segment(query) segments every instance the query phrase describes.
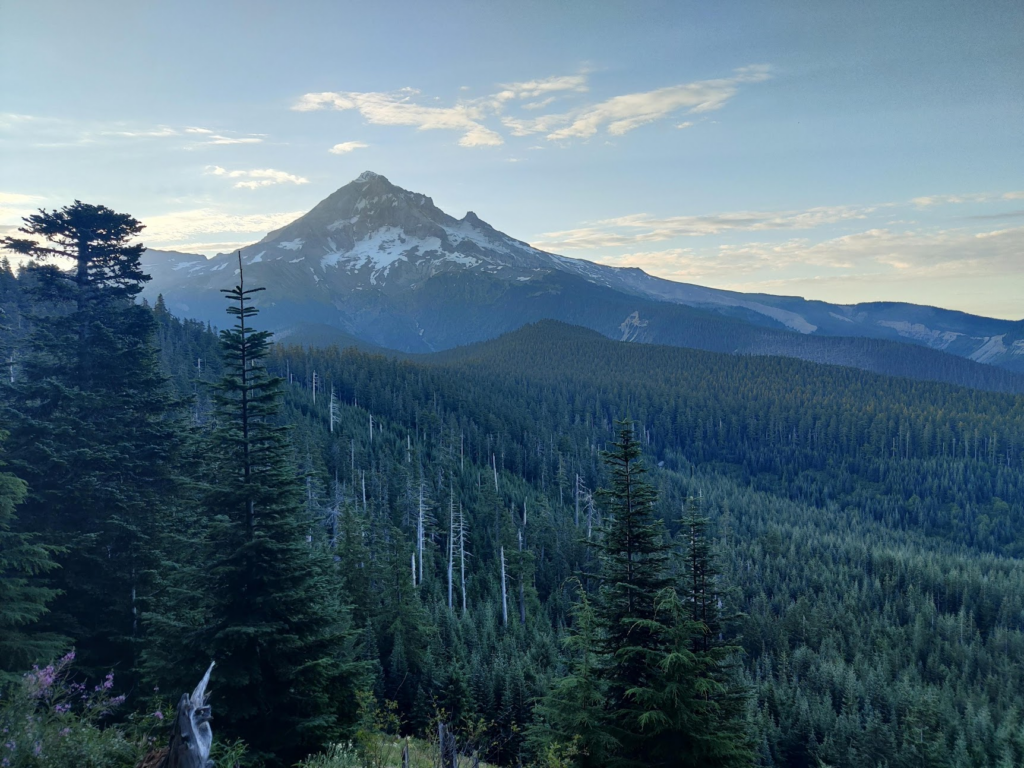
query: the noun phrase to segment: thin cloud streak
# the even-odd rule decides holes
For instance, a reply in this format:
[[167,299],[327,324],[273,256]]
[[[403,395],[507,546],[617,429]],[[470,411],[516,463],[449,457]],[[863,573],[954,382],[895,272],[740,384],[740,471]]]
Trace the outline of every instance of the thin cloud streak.
[[448,130],[462,133],[459,144],[468,147],[501,146],[506,138],[486,122],[495,118],[514,138],[543,133],[549,142],[589,138],[602,130],[611,136],[620,136],[649,123],[668,118],[684,109],[689,115],[719,110],[736,95],[741,85],[762,82],[772,77],[769,65],[753,65],[736,69],[732,77],[691,82],[649,91],[619,95],[598,103],[563,112],[524,117],[506,114],[514,105],[531,113],[541,110],[567,95],[589,93],[586,74],[559,76],[502,85],[497,93],[471,100],[461,100],[448,107],[427,106],[418,102],[423,95],[414,88],[404,88],[396,92],[365,92],[347,91],[306,93],[291,106],[294,111],[357,110],[369,124],[413,127],[419,130]]
[[865,218],[881,206],[834,206],[813,208],[802,211],[772,212],[736,212],[693,216],[655,217],[645,214],[637,214],[601,220],[593,226],[541,234],[531,245],[544,250],[555,251],[620,247],[667,240],[678,237],[691,237],[715,235],[736,231],[754,231],[816,228],[822,225]]
[[142,234],[143,241],[150,247],[159,248],[167,244],[184,243],[204,235],[242,234],[253,235],[255,240],[260,239],[269,232],[285,226],[306,213],[306,211],[299,211],[265,214],[236,214],[212,208],[200,208],[141,218],[146,227]]
[[925,196],[912,199],[911,203],[919,208],[925,208],[940,205],[975,203],[983,203],[999,201],[1008,201],[1024,199],[1024,191],[1012,191],[1003,193],[990,193],[948,194]]
[[211,129],[195,126],[181,128],[165,125],[150,126],[116,121],[105,122],[71,120],[59,118],[7,113],[0,113],[0,132],[17,135],[25,134],[32,139],[32,147],[70,147],[122,141],[167,140],[179,140],[182,149],[192,149],[206,146],[263,143],[264,135],[231,131],[219,133]]
[[336,144],[328,150],[329,153],[339,155],[347,154],[356,150],[369,147],[369,144],[359,141],[349,141]]
[[684,248],[629,253],[619,256],[600,258],[601,262],[620,267],[637,267],[660,277],[688,282],[707,280],[717,287],[737,289],[736,277],[745,275],[747,290],[766,290],[783,279],[806,281],[812,277],[779,278],[792,269],[815,268],[817,277],[835,277],[839,274],[858,275],[876,275],[885,280],[957,278],[1024,275],[1018,256],[1024,247],[1024,227],[976,233],[958,229],[937,231],[873,229],[818,241],[800,238],[777,242],[754,242],[700,249]]
[[417,90],[407,88],[395,93],[327,92],[304,94],[292,108],[297,111],[312,111],[331,108],[340,111],[356,109],[370,124],[393,126],[410,126],[422,131],[433,130],[449,130],[463,133],[458,145],[469,147],[496,146],[505,143],[500,135],[484,126],[480,121],[485,115],[485,109],[479,105],[459,104],[453,107],[427,107],[415,103],[414,98],[420,94]]
[[[570,125],[547,134],[547,140],[561,140],[573,138],[589,138],[604,128],[609,135],[620,136],[641,126],[667,117],[684,108],[690,115],[719,110],[735,96],[741,84],[758,83],[771,79],[770,68],[764,64],[740,68],[733,77],[696,82],[663,88],[651,91],[618,96],[584,110],[576,116],[567,115],[561,116]],[[536,131],[545,131],[546,127],[538,126]]]
[[44,200],[44,197],[37,195],[17,193],[0,192],[0,205],[9,205],[32,204]]
[[208,175],[221,176],[231,179],[245,179],[234,183],[234,188],[254,189],[281,184],[294,184],[299,185],[308,183],[310,179],[274,169],[235,170],[229,171],[219,166],[208,166],[205,171]]

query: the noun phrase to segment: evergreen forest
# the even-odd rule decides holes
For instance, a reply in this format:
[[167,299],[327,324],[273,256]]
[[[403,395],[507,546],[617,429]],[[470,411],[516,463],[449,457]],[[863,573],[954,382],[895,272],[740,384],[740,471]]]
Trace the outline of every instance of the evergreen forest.
[[768,356],[742,356],[613,341],[591,331],[546,320],[481,344],[421,357],[279,343],[262,327],[257,305],[275,290],[226,273],[222,331],[137,300],[143,284],[139,221],[101,206],[77,203],[26,218],[23,235],[2,241],[26,263],[0,268],[3,373],[0,458],[0,758],[2,766],[135,766],[167,743],[175,705],[211,663],[214,766],[401,766],[395,745],[416,743],[426,765],[832,768],[1012,768],[1024,758],[1024,397]]

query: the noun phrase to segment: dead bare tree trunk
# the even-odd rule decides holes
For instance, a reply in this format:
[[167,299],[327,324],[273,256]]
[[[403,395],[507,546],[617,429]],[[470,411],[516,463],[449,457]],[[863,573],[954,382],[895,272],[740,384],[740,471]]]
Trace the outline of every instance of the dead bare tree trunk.
[[139,764],[139,768],[214,768],[214,762],[209,758],[212,742],[211,713],[206,690],[214,664],[212,663],[191,695],[184,693],[178,703],[169,746],[158,752],[151,753]]
[[460,564],[461,580],[462,615],[466,615],[467,609],[466,583],[465,568],[465,541],[464,512],[460,503],[459,530]]
[[448,607],[450,611],[453,607],[453,579],[454,557],[454,537],[455,533],[454,524],[454,500],[453,491],[451,491],[450,502],[450,515],[449,544],[448,573]]
[[455,735],[444,722],[439,722],[438,725],[440,768],[458,768],[458,755],[456,739]]
[[419,558],[418,573],[418,583],[422,584],[423,578],[424,544],[424,525],[425,521],[424,490],[424,484],[421,476],[419,491],[419,499],[417,529],[417,550]]
[[501,580],[502,606],[502,622],[503,626],[507,626],[508,622],[507,590],[506,585],[506,573],[504,551],[503,545],[500,550]]

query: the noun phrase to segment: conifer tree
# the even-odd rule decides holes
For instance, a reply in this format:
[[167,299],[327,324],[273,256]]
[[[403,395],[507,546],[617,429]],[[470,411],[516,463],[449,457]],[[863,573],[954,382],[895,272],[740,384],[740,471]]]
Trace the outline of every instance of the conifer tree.
[[534,710],[534,724],[529,731],[527,739],[534,753],[571,759],[573,765],[579,768],[602,768],[621,745],[608,733],[605,706],[605,687],[598,669],[600,661],[597,648],[599,633],[594,607],[578,579],[576,585],[579,599],[572,607],[573,628],[565,640],[570,659],[567,674],[556,681]]
[[[680,615],[676,625],[687,633],[693,666],[689,689],[693,691],[693,727],[684,747],[672,750],[678,755],[687,754],[687,765],[728,768],[752,765],[753,753],[746,727],[745,708],[747,693],[737,680],[736,658],[741,649],[725,634],[734,617],[723,615],[725,596],[708,533],[709,524],[700,506],[700,500],[690,496],[682,523],[681,536],[684,542],[682,583],[675,609]],[[684,638],[680,636],[676,643],[677,647]]]
[[595,606],[595,615],[601,632],[598,646],[602,657],[601,672],[606,688],[609,733],[623,746],[610,765],[653,765],[645,733],[644,705],[636,699],[635,691],[649,685],[659,674],[658,665],[668,646],[672,617],[658,608],[662,593],[673,585],[669,564],[670,548],[664,539],[663,526],[655,514],[656,491],[646,479],[639,442],[635,438],[631,421],[619,421],[618,439],[603,456],[610,473],[610,487],[601,492],[608,516],[604,529],[594,545],[599,555],[601,584]]
[[155,323],[151,310],[133,302],[148,278],[139,266],[143,245],[132,242],[143,226],[129,215],[76,201],[71,206],[26,217],[22,231],[35,239],[4,238],[3,246],[33,258],[71,260],[69,271],[52,264],[36,264],[25,271],[35,299],[31,347],[9,392],[11,467],[28,483],[29,493],[19,515],[21,527],[41,535],[41,542],[62,546],[61,568],[53,573],[54,587],[61,591],[44,623],[71,636],[77,647],[79,668],[92,673],[132,668],[143,637],[139,617],[161,559],[161,530],[180,485],[179,454],[182,446],[181,409],[161,372],[153,342]]
[[352,704],[360,666],[353,661],[348,617],[333,581],[331,555],[316,537],[307,535],[312,522],[306,518],[302,487],[290,459],[285,429],[277,423],[282,378],[271,375],[264,366],[272,333],[254,330],[249,322],[258,312],[251,304],[252,296],[263,288],[245,289],[239,260],[239,285],[226,292],[235,326],[220,333],[226,372],[217,388],[216,474],[205,504],[212,521],[210,539],[212,547],[210,624],[201,643],[218,663],[219,677],[215,693],[215,708],[227,731],[245,739],[257,755],[271,765],[288,765],[342,732],[346,707]]

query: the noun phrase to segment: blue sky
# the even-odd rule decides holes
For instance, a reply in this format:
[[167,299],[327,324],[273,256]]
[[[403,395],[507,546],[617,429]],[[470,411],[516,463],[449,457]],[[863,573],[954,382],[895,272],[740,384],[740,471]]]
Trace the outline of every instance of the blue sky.
[[131,213],[144,221],[148,246],[211,253],[259,240],[368,168],[423,194],[458,218],[471,209],[500,230],[549,250],[700,284],[837,301],[906,300],[1001,317],[1024,316],[1024,2],[529,2],[144,2],[34,2],[0,3],[0,228],[8,230],[30,211],[82,199]]

